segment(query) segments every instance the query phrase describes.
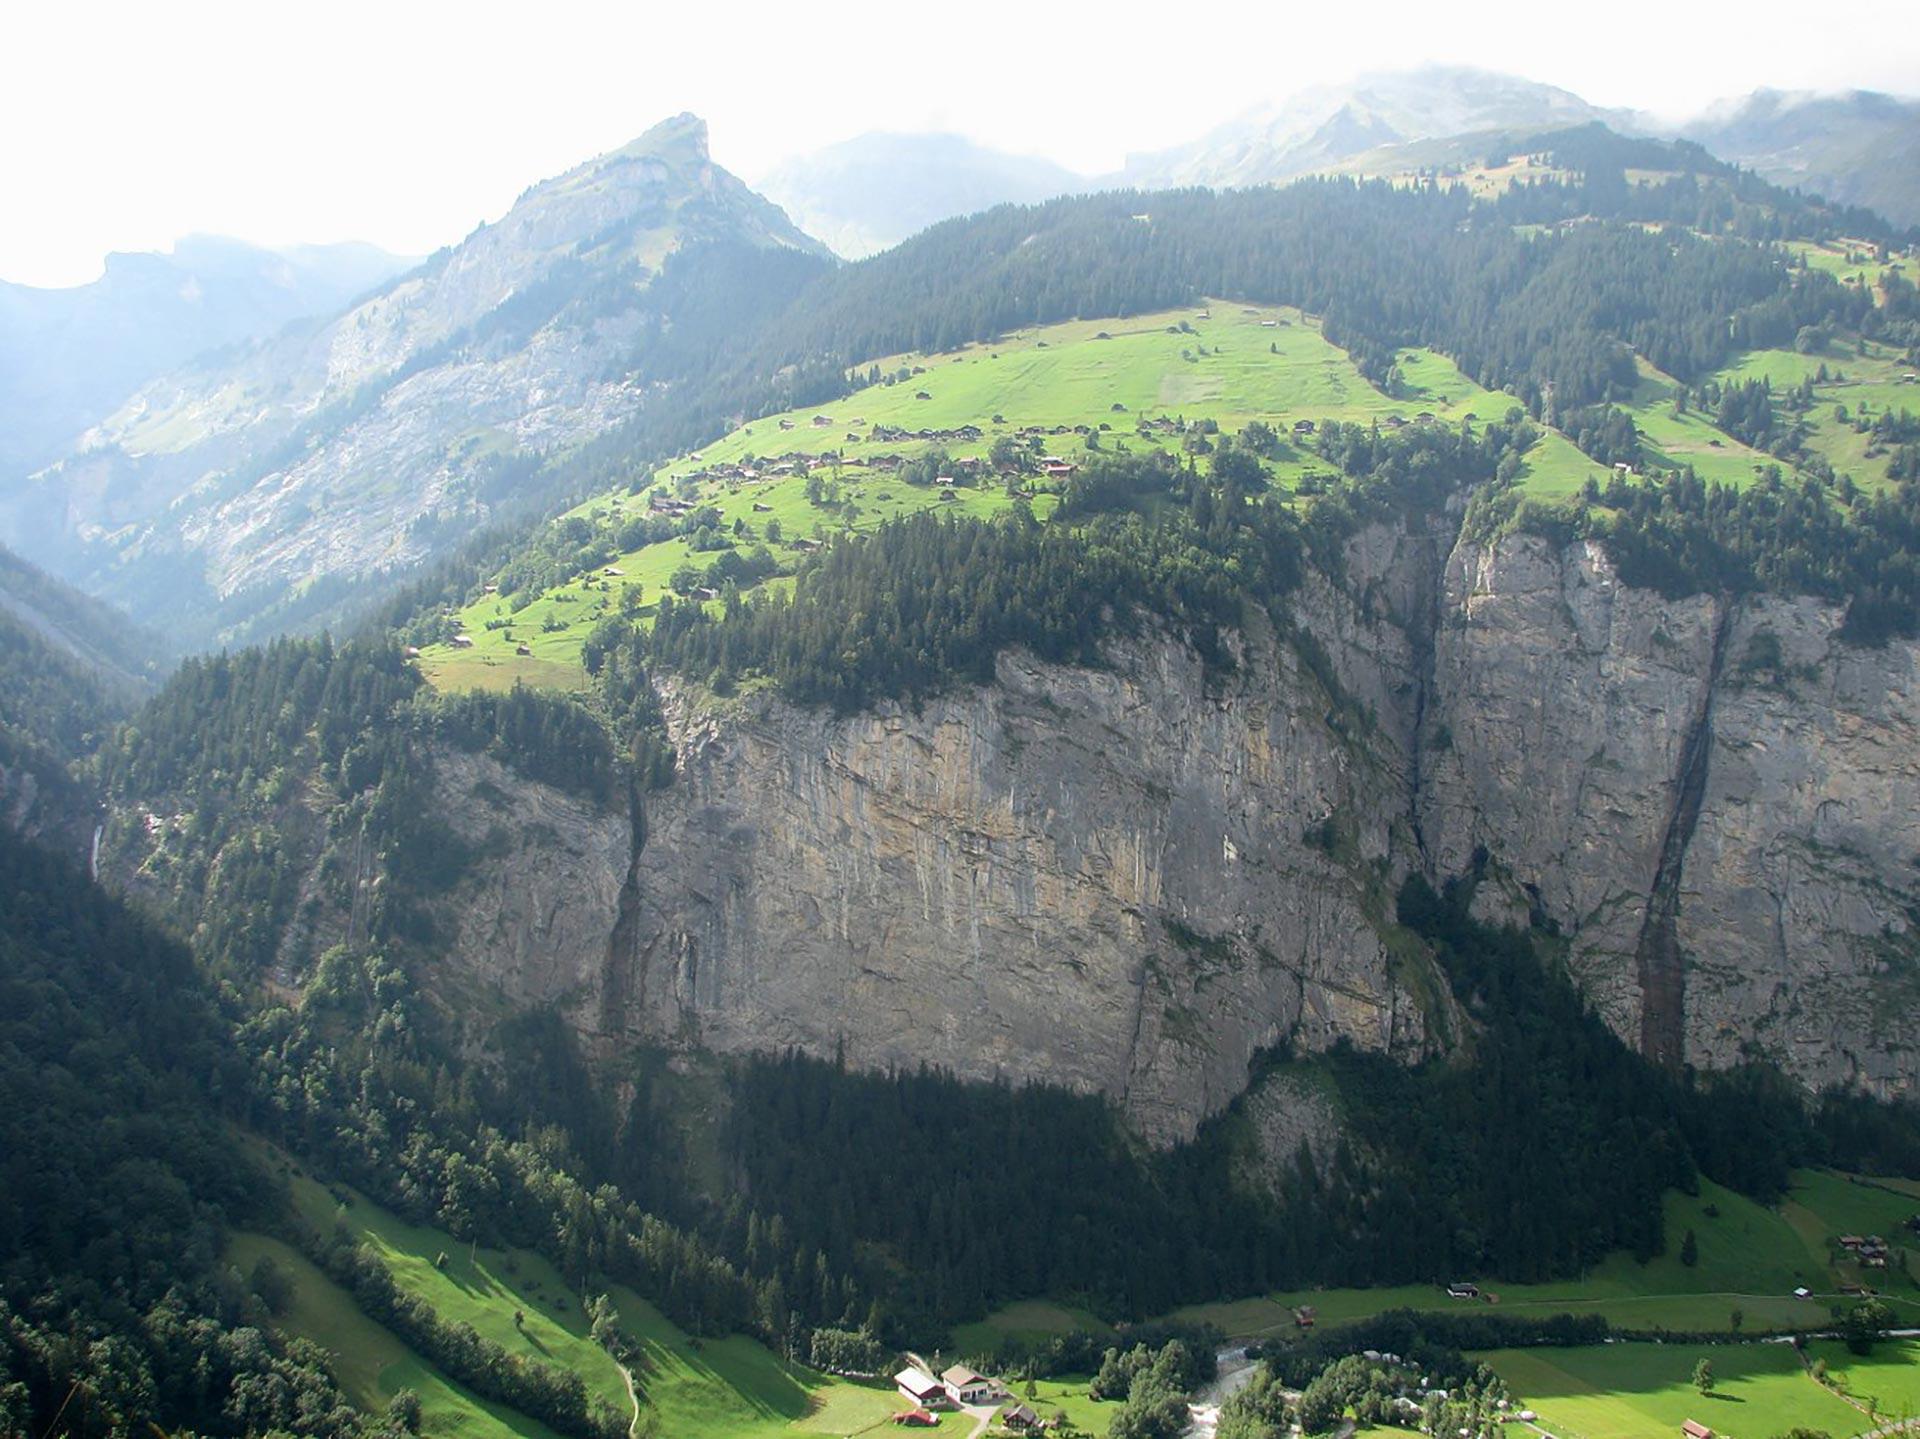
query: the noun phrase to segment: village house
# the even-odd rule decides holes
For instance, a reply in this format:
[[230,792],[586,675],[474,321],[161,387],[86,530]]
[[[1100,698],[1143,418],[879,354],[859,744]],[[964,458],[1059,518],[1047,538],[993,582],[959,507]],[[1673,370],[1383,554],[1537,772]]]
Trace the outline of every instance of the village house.
[[1684,1420],[1681,1426],[1681,1432],[1685,1439],[1714,1439],[1714,1432],[1711,1428],[1692,1419]]
[[451,641],[453,647],[459,649],[472,649],[475,643],[472,636],[464,633],[455,635]]
[[1032,1409],[1023,1403],[1017,1404],[1002,1415],[1000,1421],[1007,1429],[1019,1432],[1026,1432],[1034,1429],[1040,1424],[1039,1415]]
[[1000,1390],[993,1380],[964,1365],[957,1364],[945,1370],[941,1377],[949,1394],[960,1404],[969,1405],[983,1404],[1000,1396]]
[[916,1407],[894,1416],[893,1421],[898,1426],[932,1428],[938,1426],[939,1420],[935,1414],[923,1408]]
[[930,1410],[951,1405],[947,1390],[941,1382],[917,1366],[909,1366],[894,1375],[897,1391],[918,1408]]
[[1450,1283],[1445,1289],[1449,1297],[1458,1299],[1467,1298],[1479,1298],[1480,1291],[1477,1285],[1470,1283]]

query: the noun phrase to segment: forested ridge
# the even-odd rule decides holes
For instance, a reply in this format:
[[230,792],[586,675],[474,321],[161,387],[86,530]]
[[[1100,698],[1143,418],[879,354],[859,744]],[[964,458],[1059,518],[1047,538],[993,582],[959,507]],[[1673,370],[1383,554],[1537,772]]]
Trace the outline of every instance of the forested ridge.
[[[1327,336],[1351,352],[1369,378],[1384,380],[1396,349],[1423,344],[1447,353],[1484,386],[1512,389],[1537,417],[1549,385],[1562,406],[1602,402],[1632,385],[1632,350],[1683,380],[1696,380],[1737,349],[1789,343],[1803,325],[1828,323],[1878,333],[1872,300],[1820,273],[1796,273],[1766,240],[1828,233],[1832,217],[1771,195],[1766,227],[1719,217],[1716,196],[1735,208],[1727,193],[1690,175],[1650,187],[1607,183],[1598,169],[1587,181],[1517,187],[1494,202],[1476,201],[1461,189],[1331,179],[1299,181],[1282,189],[1091,195],[945,222],[894,250],[816,281],[771,328],[760,364],[802,375],[908,350],[940,351],[1026,326],[1079,317],[1138,314],[1215,296],[1294,305],[1324,317]],[[1593,219],[1547,235],[1516,232],[1515,225]],[[1697,223],[1714,227],[1711,239],[1691,232]]]
[[[1848,235],[1889,244],[1907,240],[1870,213],[1828,206],[1707,158],[1697,147],[1632,140],[1592,127],[1517,138],[1578,172],[1577,180],[1540,180],[1479,201],[1460,188],[1311,178],[1277,189],[1096,193],[945,221],[873,259],[772,284],[759,279],[749,252],[663,274],[683,286],[693,333],[710,337],[703,300],[710,276],[750,287],[758,302],[729,311],[729,342],[648,351],[649,378],[672,378],[676,403],[657,407],[550,464],[543,485],[582,495],[754,417],[847,394],[877,358],[915,350],[933,352],[1064,319],[1133,315],[1216,297],[1293,305],[1325,318],[1326,333],[1377,383],[1389,378],[1396,350],[1421,344],[1446,353],[1483,386],[1511,389],[1536,419],[1548,408],[1603,403],[1633,386],[1632,352],[1692,383],[1740,349],[1790,343],[1805,326],[1834,325],[1913,346],[1920,334],[1888,325],[1868,295],[1792,265],[1774,242]],[[1668,174],[1654,184],[1628,183],[1629,168]]]

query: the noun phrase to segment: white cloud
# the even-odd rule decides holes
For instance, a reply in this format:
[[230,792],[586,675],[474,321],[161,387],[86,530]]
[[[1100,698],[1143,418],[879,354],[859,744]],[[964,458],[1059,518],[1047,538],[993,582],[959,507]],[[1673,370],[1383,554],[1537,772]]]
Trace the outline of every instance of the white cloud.
[[107,249],[156,248],[195,230],[276,243],[359,237],[415,253],[449,242],[502,211],[521,189],[686,108],[708,117],[720,163],[754,176],[783,156],[870,129],[948,128],[1094,172],[1116,166],[1127,151],[1177,144],[1247,106],[1355,73],[1436,61],[1477,64],[1563,85],[1598,103],[1687,112],[1754,86],[1912,89],[1920,75],[1920,35],[1907,0],[1856,0],[1830,25],[1771,0],[1738,6],[1646,0],[1556,10],[1518,0],[1488,0],[1467,10],[1394,0],[1364,5],[1221,3],[1087,6],[989,0],[963,7],[863,0],[839,5],[381,3],[148,3],[15,6],[0,67],[0,162],[10,219],[0,230],[0,276],[43,284],[90,279]]

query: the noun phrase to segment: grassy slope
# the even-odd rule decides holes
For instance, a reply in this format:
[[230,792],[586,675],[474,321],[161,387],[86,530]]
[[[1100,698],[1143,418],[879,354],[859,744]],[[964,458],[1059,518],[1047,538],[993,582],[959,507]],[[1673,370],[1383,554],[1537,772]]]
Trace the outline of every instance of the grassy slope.
[[[1369,384],[1312,319],[1295,310],[1216,304],[1205,318],[1187,309],[1125,320],[1074,322],[1018,332],[940,356],[894,356],[880,363],[884,373],[918,366],[925,372],[900,383],[868,387],[820,411],[798,410],[757,420],[654,477],[669,484],[706,466],[801,452],[852,461],[879,454],[921,454],[928,442],[873,440],[874,426],[940,430],[980,425],[981,441],[947,446],[956,457],[984,456],[995,437],[1028,426],[1112,426],[1101,436],[1103,448],[1178,450],[1180,436],[1139,436],[1136,423],[1151,418],[1212,419],[1231,432],[1258,418],[1289,434],[1295,420],[1410,421],[1423,410],[1452,425],[1472,413],[1484,421],[1504,416],[1514,400],[1472,384],[1447,358],[1412,350],[1400,362],[1406,392],[1392,398]],[[517,681],[563,689],[582,683],[577,654],[587,632],[630,582],[639,584],[648,609],[682,563],[708,563],[677,539],[615,559],[620,576],[585,575],[549,591],[517,615],[503,598],[486,596],[459,611],[459,623],[476,641],[471,651],[435,646],[423,656],[423,670],[441,689],[507,688]],[[997,482],[951,492],[912,487],[854,464],[825,465],[855,512],[809,504],[799,476],[746,485],[704,482],[697,497],[761,538],[768,520],[779,520],[785,543],[933,507],[986,518],[1011,503]],[[1536,494],[1567,495],[1598,468],[1561,436],[1549,433],[1529,456],[1525,481]],[[610,524],[645,510],[645,501],[622,490],[594,496],[571,512]],[[1283,495],[1303,476],[1327,471],[1312,451],[1286,443],[1272,469]],[[1078,462],[1089,456],[1081,435],[1047,436],[1047,451]],[[1043,518],[1053,500],[1043,492],[1033,504]],[[511,618],[511,628],[488,631],[486,623]],[[833,423],[815,427],[818,412]]]
[[1844,283],[1872,283],[1878,285],[1880,277],[1889,269],[1898,270],[1910,281],[1920,282],[1920,255],[1895,256],[1885,265],[1873,261],[1871,246],[1864,243],[1789,241],[1786,248],[1795,254],[1804,257],[1809,267],[1829,273]]
[[1825,1340],[1808,1345],[1809,1360],[1825,1361],[1830,1377],[1856,1399],[1869,1403],[1879,1415],[1899,1420],[1920,1416],[1920,1340],[1878,1343],[1869,1356],[1854,1356],[1840,1343]]
[[[579,1374],[592,1395],[621,1412],[629,1411],[624,1380],[612,1358],[589,1338],[581,1297],[540,1257],[525,1251],[471,1249],[440,1230],[412,1225],[360,1196],[344,1207],[323,1187],[307,1178],[292,1180],[296,1206],[306,1221],[324,1234],[341,1222],[378,1252],[401,1287],[429,1302],[445,1322],[469,1324],[484,1338],[531,1360],[558,1365]],[[448,1256],[443,1267],[434,1262],[440,1254]]]
[[[1801,1425],[1844,1436],[1865,1427],[1862,1414],[1809,1378],[1794,1351],[1787,1344],[1701,1345],[1621,1344],[1574,1349],[1498,1350],[1482,1357],[1507,1380],[1519,1403],[1539,1411],[1542,1423],[1564,1439],[1670,1439],[1684,1419],[1696,1419],[1718,1432],[1758,1439]],[[1703,1357],[1711,1361],[1717,1384],[1709,1397],[1697,1392],[1691,1382],[1693,1367]]]
[[1047,1418],[1065,1412],[1080,1433],[1096,1436],[1104,1436],[1121,1405],[1114,1401],[1096,1401],[1087,1394],[1091,1376],[1064,1376],[1051,1380],[1036,1381],[1035,1397],[1029,1401],[1024,1398],[1024,1385],[1016,1383],[1013,1387],[1036,1412]]
[[991,1353],[1002,1339],[1012,1336],[1029,1340],[1043,1340],[1053,1335],[1081,1331],[1104,1332],[1108,1327],[1091,1312],[1071,1306],[1038,1300],[1027,1300],[1006,1306],[981,1321],[956,1327],[952,1336],[953,1349],[960,1355],[977,1356]]
[[1750,484],[1759,469],[1773,460],[1718,430],[1704,414],[1692,409],[1677,415],[1672,407],[1678,383],[1643,360],[1638,360],[1639,382],[1631,402],[1627,406],[1644,438],[1643,448],[1650,462],[1667,469],[1690,464],[1705,480],[1734,485]]
[[738,1335],[719,1341],[690,1339],[629,1289],[617,1287],[610,1291],[619,1309],[622,1327],[640,1341],[646,1358],[638,1376],[648,1408],[658,1417],[661,1434],[690,1439],[751,1439],[798,1432],[849,1435],[884,1424],[905,1406],[890,1385],[827,1378],[801,1366],[787,1367],[780,1358],[755,1341]]
[[[445,1321],[470,1324],[479,1334],[512,1352],[578,1372],[593,1394],[624,1414],[631,1412],[619,1367],[589,1336],[581,1297],[542,1257],[524,1250],[470,1249],[436,1228],[412,1225],[362,1196],[289,1173],[295,1207],[306,1223],[329,1231],[339,1222],[379,1252],[401,1287],[428,1301]],[[622,1327],[640,1342],[646,1358],[635,1376],[647,1408],[657,1416],[660,1434],[693,1439],[747,1439],[802,1433],[849,1435],[883,1425],[904,1406],[890,1385],[861,1383],[786,1365],[763,1345],[745,1336],[700,1341],[687,1336],[632,1290],[611,1288]],[[295,1280],[296,1299],[283,1323],[292,1332],[313,1339],[339,1356],[337,1372],[350,1397],[364,1407],[381,1408],[400,1386],[420,1392],[433,1434],[547,1436],[551,1431],[476,1398],[422,1362],[400,1339],[365,1316],[346,1293],[285,1245],[257,1236],[242,1236],[233,1256],[244,1270],[260,1252],[269,1252]]]
[[1766,377],[1777,395],[1817,374],[1821,366],[1846,378],[1814,385],[1816,403],[1805,418],[1809,427],[1806,446],[1865,489],[1882,488],[1887,482],[1885,455],[1868,456],[1869,439],[1835,418],[1835,406],[1844,405],[1851,416],[1865,406],[1874,417],[1888,410],[1920,412],[1920,385],[1902,383],[1901,377],[1910,371],[1898,353],[1878,344],[1845,342],[1810,355],[1788,350],[1763,350],[1748,353],[1714,377],[1723,384]]
[[364,1315],[350,1296],[291,1247],[267,1236],[243,1233],[232,1236],[227,1259],[244,1273],[261,1257],[269,1257],[292,1282],[292,1301],[277,1323],[284,1332],[309,1340],[330,1354],[332,1372],[350,1401],[364,1410],[379,1413],[400,1389],[412,1389],[422,1401],[422,1433],[470,1439],[556,1439],[551,1430],[515,1412],[482,1399],[419,1358],[397,1335]]

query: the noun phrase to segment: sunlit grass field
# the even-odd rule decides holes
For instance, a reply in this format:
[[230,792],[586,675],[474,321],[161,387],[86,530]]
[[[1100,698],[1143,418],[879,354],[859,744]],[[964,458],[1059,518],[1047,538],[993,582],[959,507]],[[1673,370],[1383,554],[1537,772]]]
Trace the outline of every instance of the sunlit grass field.
[[[897,383],[873,384],[831,405],[766,416],[628,486],[593,496],[569,513],[611,528],[645,511],[652,485],[715,508],[743,546],[764,543],[790,568],[797,560],[794,544],[929,509],[986,519],[1014,504],[1001,481],[983,472],[974,485],[914,486],[864,463],[879,455],[917,456],[938,445],[956,459],[983,458],[996,438],[1039,426],[1040,453],[1081,465],[1103,453],[1180,452],[1183,435],[1137,431],[1141,420],[1212,420],[1230,434],[1259,419],[1283,436],[1272,468],[1278,502],[1288,502],[1298,481],[1329,469],[1292,431],[1297,421],[1381,423],[1485,423],[1503,418],[1516,402],[1470,382],[1447,358],[1422,349],[1402,352],[1398,394],[1388,395],[1367,381],[1313,319],[1294,309],[1218,304],[1131,318],[1073,322],[1017,332],[949,354],[897,356],[878,362],[883,375],[919,370]],[[512,598],[485,594],[460,610],[456,621],[472,647],[432,646],[421,659],[424,672],[441,689],[505,689],[517,682],[565,690],[585,683],[578,656],[587,633],[619,604],[625,586],[638,585],[643,623],[679,568],[713,562],[676,539],[619,554],[607,565],[550,588],[516,612]],[[1548,431],[1529,452],[1520,478],[1530,494],[1569,496],[1598,468],[1561,435]],[[831,488],[831,498],[815,504],[798,474],[749,482],[687,479],[712,467],[752,461],[760,466],[803,452]],[[875,439],[875,429],[956,431],[979,426],[978,440]],[[1044,519],[1055,501],[1044,481],[1032,481],[1031,509]]]
[[[1842,1437],[1866,1427],[1863,1415],[1809,1377],[1794,1350],[1786,1344],[1705,1345],[1626,1343],[1570,1349],[1497,1350],[1480,1357],[1507,1381],[1519,1405],[1537,1410],[1542,1426],[1563,1439],[1672,1439],[1684,1420],[1693,1419],[1732,1439],[1764,1439],[1800,1425]],[[1692,1385],[1693,1368],[1702,1357],[1710,1362],[1716,1384],[1710,1394],[1703,1395]]]
[[[463,1244],[436,1227],[415,1225],[345,1187],[325,1185],[286,1169],[297,1217],[325,1234],[340,1226],[378,1253],[400,1288],[428,1302],[443,1322],[466,1325],[507,1351],[581,1376],[592,1395],[623,1415],[633,1412],[619,1365],[590,1338],[583,1295],[538,1254]],[[904,1406],[889,1383],[847,1380],[789,1363],[749,1336],[693,1339],[630,1288],[611,1286],[620,1325],[642,1348],[635,1376],[645,1411],[653,1414],[659,1434],[701,1439],[748,1439],[804,1433],[849,1435],[884,1425]],[[424,1432],[487,1439],[511,1435],[550,1436],[551,1430],[515,1412],[482,1400],[421,1359],[401,1338],[367,1316],[347,1293],[291,1247],[266,1235],[240,1234],[233,1241],[228,1258],[244,1275],[262,1254],[271,1257],[292,1282],[292,1299],[278,1325],[327,1349],[336,1378],[356,1405],[378,1412],[404,1387],[421,1397]]]

